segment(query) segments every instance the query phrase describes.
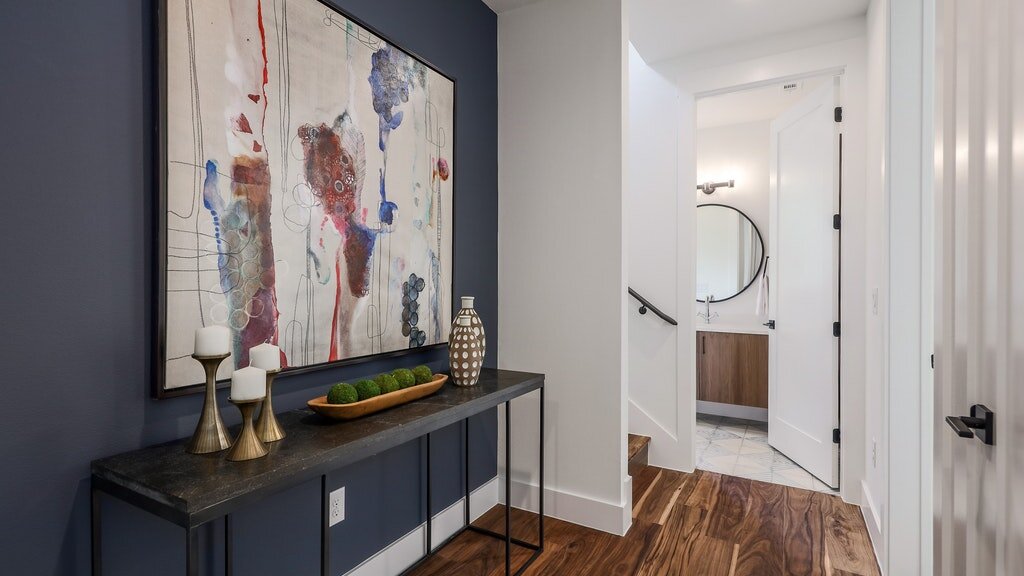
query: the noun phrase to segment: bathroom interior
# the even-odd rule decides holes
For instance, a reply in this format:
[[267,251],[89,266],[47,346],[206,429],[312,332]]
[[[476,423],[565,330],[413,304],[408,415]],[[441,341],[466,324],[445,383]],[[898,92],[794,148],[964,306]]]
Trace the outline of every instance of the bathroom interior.
[[840,76],[827,74],[787,80],[697,99],[696,111],[696,289],[695,316],[697,400],[696,463],[703,470],[820,491],[838,491],[839,445],[827,433],[838,428],[839,330],[838,317],[841,132],[839,95]]

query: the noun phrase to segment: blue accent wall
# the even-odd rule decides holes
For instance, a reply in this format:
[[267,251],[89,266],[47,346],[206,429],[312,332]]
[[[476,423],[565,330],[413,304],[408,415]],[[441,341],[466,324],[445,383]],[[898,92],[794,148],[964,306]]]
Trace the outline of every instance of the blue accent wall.
[[[24,0],[5,3],[0,20],[0,178],[3,218],[0,232],[0,367],[0,573],[24,575],[89,574],[89,462],[94,459],[186,436],[193,430],[201,404],[199,395],[159,401],[150,398],[153,286],[153,209],[152,4],[150,0]],[[474,295],[489,336],[488,366],[496,365],[497,347],[497,17],[479,0],[336,0],[337,5],[453,76],[458,81],[455,257],[455,295]],[[341,574],[422,522],[422,443],[412,442],[329,475],[330,487],[347,486],[347,519],[331,531],[333,574]],[[297,486],[235,515],[236,574],[249,575],[318,575],[319,481]],[[104,558],[106,575],[178,575],[184,571],[183,530],[108,497],[104,501]],[[446,353],[436,352],[283,378],[275,387],[275,406],[280,410],[298,408],[332,383],[424,361],[444,368]],[[461,431],[454,426],[433,436],[435,513],[458,499],[462,474]],[[472,484],[477,487],[496,474],[496,414],[492,411],[472,421]],[[202,531],[203,574],[222,573],[223,526],[218,523]],[[220,400],[229,425],[239,419],[222,392]]]

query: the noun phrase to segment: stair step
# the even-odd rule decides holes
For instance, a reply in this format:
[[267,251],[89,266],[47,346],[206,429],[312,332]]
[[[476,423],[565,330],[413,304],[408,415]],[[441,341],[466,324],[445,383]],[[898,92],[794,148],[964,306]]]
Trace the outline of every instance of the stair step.
[[648,465],[648,460],[650,437],[628,434],[628,467],[630,475],[634,475],[637,470]]

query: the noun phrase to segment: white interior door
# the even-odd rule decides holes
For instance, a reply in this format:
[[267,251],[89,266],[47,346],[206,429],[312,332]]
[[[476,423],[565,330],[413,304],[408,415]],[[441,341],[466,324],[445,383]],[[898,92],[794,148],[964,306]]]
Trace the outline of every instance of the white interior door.
[[[1024,364],[1024,108],[1024,2],[1016,0],[969,1],[939,0],[936,5],[936,151],[935,192],[936,273],[934,437],[934,573],[945,576],[1008,575],[1024,574]],[[960,437],[943,417],[966,416],[975,405],[983,405],[994,412],[995,434],[991,445],[976,437]]]
[[830,487],[838,488],[838,446],[833,443],[833,429],[838,428],[838,340],[833,333],[833,322],[838,320],[838,234],[833,227],[833,215],[839,212],[839,135],[834,113],[837,104],[838,78],[821,86],[771,124],[771,153],[770,246],[769,253],[770,317],[776,324],[769,336],[769,443]]

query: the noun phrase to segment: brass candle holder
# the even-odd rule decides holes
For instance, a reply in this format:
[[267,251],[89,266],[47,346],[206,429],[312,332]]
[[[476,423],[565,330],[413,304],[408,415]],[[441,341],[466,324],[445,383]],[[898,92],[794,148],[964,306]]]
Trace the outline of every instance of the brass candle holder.
[[206,375],[206,386],[204,403],[197,427],[192,437],[186,446],[186,451],[195,454],[204,454],[217,452],[227,449],[231,443],[227,430],[220,415],[216,399],[216,376],[220,365],[230,354],[214,356],[203,356],[193,355],[193,358],[202,364]]
[[256,433],[253,423],[253,415],[264,399],[258,399],[238,401],[229,399],[231,403],[238,407],[242,416],[242,427],[237,438],[228,451],[226,459],[230,461],[242,461],[260,458],[267,455],[268,451]]
[[275,416],[272,404],[272,387],[275,376],[281,371],[279,370],[267,371],[266,382],[266,395],[263,403],[262,408],[256,423],[256,433],[263,442],[270,443],[282,440],[286,435]]

